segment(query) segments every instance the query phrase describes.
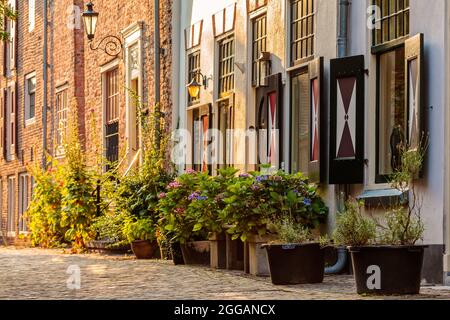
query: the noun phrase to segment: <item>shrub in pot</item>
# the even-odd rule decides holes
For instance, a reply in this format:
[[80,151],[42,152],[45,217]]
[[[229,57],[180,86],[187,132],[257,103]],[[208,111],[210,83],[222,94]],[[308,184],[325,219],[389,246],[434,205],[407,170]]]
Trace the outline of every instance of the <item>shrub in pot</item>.
[[189,205],[195,201],[202,201],[206,200],[206,196],[202,196],[198,190],[199,183],[210,178],[207,174],[193,171],[190,171],[178,177],[168,185],[167,192],[159,195],[159,203],[160,217],[159,224],[165,236],[172,243],[180,243],[184,261],[187,264],[202,264],[209,265],[210,260],[209,251],[208,231],[198,224],[198,214],[192,210],[188,210]]
[[248,244],[248,269],[251,274],[260,275],[269,275],[269,270],[265,251],[261,246],[273,239],[274,234],[269,227],[272,221],[279,221],[289,215],[294,222],[310,229],[318,227],[326,218],[328,210],[317,192],[317,186],[308,183],[307,179],[301,174],[288,174],[280,171],[271,174],[259,172],[240,175],[228,188],[224,199],[225,207],[221,212],[220,217],[230,227],[227,231],[232,235],[232,239],[240,239]]
[[362,205],[351,203],[347,204],[347,209],[337,220],[337,229],[335,233],[335,241],[339,244],[349,245],[358,294],[416,294],[420,293],[421,273],[425,246],[417,245],[417,242],[423,238],[424,226],[421,220],[421,202],[415,189],[414,180],[420,173],[426,148],[422,145],[413,150],[402,147],[400,152],[401,165],[394,174],[391,181],[392,186],[398,189],[403,194],[409,195],[409,201],[400,200],[389,209],[381,223],[376,222],[372,219],[363,216],[360,209]]
[[154,254],[158,249],[158,245],[156,241],[156,228],[151,219],[145,218],[140,218],[128,217],[123,226],[123,233],[126,235],[127,239],[131,244],[131,248],[137,259],[149,259],[153,258]]
[[291,285],[323,282],[325,263],[324,251],[321,244],[322,240],[316,239],[313,237],[310,229],[305,228],[301,225],[296,223],[291,219],[287,219],[274,225],[277,233],[277,240],[269,244],[263,246],[267,251],[272,283],[276,285]]

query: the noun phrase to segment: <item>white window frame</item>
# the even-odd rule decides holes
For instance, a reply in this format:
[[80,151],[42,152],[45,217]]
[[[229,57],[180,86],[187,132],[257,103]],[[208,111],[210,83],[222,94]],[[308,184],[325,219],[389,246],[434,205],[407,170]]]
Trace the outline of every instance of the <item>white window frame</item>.
[[[61,158],[65,156],[64,144],[59,145],[57,141],[57,137],[60,133],[59,122],[58,120],[61,113],[66,112],[65,125],[65,129],[67,135],[68,126],[69,108],[69,95],[68,97],[69,91],[68,92],[69,86],[70,85],[66,84],[61,86],[60,86],[56,89],[55,102],[56,127],[55,146],[55,154],[57,158]],[[57,110],[57,96],[63,93],[64,92],[68,93],[67,94],[67,104],[64,109]]]
[[25,235],[29,234],[28,227],[24,220],[24,216],[29,207],[30,199],[30,175],[27,173],[21,173],[19,176],[19,182],[18,189],[19,195],[18,200],[18,218],[19,234],[23,234]]
[[[143,55],[144,57],[142,41],[143,33],[143,22],[136,22],[131,25],[122,32],[125,40],[125,64],[126,76],[125,74],[126,87],[131,89],[133,80],[138,82],[138,90],[137,95],[143,100],[143,82],[144,76]],[[134,150],[134,145],[136,145],[136,140],[139,140],[139,149],[142,149],[142,139],[135,136],[136,132],[135,121],[139,115],[138,112],[133,111],[134,103],[133,98],[127,89],[126,91],[126,132],[128,163],[131,165],[138,150]],[[138,61],[139,70],[135,71],[131,69],[130,50],[136,46],[139,54]],[[140,137],[142,137],[142,129],[139,120],[139,125],[138,132]],[[141,156],[138,163],[142,163],[143,160]]]
[[[25,126],[28,126],[34,123],[35,123],[36,117],[36,89],[37,83],[36,74],[37,73],[33,72],[25,76],[25,82],[24,86],[25,90],[25,98],[24,96],[25,102],[25,108],[24,112]],[[34,113],[33,117],[31,117],[30,112],[30,98],[29,85],[28,85],[30,80],[34,78],[35,80],[35,85],[34,92],[35,98]]]
[[[15,237],[16,235],[16,230],[15,207],[15,191],[16,193],[15,187],[16,177],[14,176],[8,176],[7,181],[8,181],[7,192],[7,236],[10,237]],[[11,191],[11,187],[12,185],[12,189]]]
[[29,32],[33,32],[35,28],[35,20],[36,4],[36,0],[28,0],[28,18],[29,18],[28,22]]

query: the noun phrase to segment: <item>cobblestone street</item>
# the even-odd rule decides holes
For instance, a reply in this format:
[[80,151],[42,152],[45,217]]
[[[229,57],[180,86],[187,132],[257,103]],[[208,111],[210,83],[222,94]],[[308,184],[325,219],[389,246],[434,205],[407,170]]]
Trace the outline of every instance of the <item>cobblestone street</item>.
[[[371,299],[356,295],[352,278],[351,276],[340,276],[326,277],[324,284],[296,286],[273,286],[268,278],[259,278],[247,276],[239,272],[217,271],[201,267],[174,266],[170,261],[139,261],[130,256],[74,255],[65,254],[60,250],[18,249],[11,248],[0,248],[0,299],[217,299],[333,299]],[[420,297],[386,297],[390,299],[450,299],[450,289],[438,288],[423,288]],[[67,281],[70,276],[67,271],[71,265],[79,266],[81,273],[81,288],[77,290],[68,290]]]

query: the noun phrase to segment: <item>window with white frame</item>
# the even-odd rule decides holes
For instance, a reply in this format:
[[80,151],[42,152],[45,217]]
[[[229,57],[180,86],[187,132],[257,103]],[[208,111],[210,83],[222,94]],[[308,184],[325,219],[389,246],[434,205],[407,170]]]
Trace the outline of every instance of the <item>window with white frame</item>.
[[28,173],[24,173],[19,175],[19,219],[19,233],[24,233],[28,232],[28,224],[26,215],[26,211],[28,210],[30,198],[30,177]]
[[29,19],[28,24],[29,28],[29,32],[31,32],[34,30],[35,26],[35,10],[36,12],[35,0],[28,0],[28,15]]
[[118,161],[119,157],[119,102],[120,104],[119,95],[119,75],[118,68],[114,68],[114,69],[107,71],[104,76],[105,84],[104,89],[105,87],[105,140],[106,158],[108,162],[106,170],[110,170],[112,164]]
[[[9,35],[10,38],[9,41],[4,41],[4,47],[5,59],[4,68],[5,68],[4,72],[6,75],[10,75],[12,70],[16,68],[16,52],[17,30],[17,21],[10,19],[6,19],[5,22],[6,27],[6,31]],[[8,4],[11,10],[14,11],[16,10],[16,0],[8,0]]]
[[314,0],[291,0],[290,8],[291,22],[291,58],[292,64],[301,63],[301,60],[310,57],[314,55],[314,38],[315,34],[314,29]]
[[234,90],[234,66],[235,48],[234,35],[233,35],[222,39],[224,40],[219,41],[219,96],[222,97],[227,96],[230,92]]
[[57,125],[56,132],[56,155],[60,156],[64,154],[64,142],[66,138],[67,134],[68,122],[68,88],[61,90],[57,92],[56,97],[56,127]]
[[29,124],[30,122],[34,122],[35,118],[35,114],[36,92],[36,77],[35,72],[31,74],[26,76],[25,81],[25,118],[26,124]]
[[6,155],[8,161],[13,160],[17,152],[17,110],[16,83],[13,81],[5,91],[6,109],[6,131],[5,129],[6,135]]

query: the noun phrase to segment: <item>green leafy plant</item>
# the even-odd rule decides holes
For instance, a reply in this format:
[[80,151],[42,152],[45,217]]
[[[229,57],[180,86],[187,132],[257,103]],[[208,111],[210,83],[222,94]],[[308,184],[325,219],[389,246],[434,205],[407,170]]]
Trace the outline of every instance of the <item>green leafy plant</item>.
[[337,226],[333,235],[334,241],[337,245],[360,246],[368,245],[374,242],[376,238],[376,224],[374,220],[368,217],[364,216],[361,210],[364,204],[362,202],[358,202],[354,200],[351,200],[346,203],[346,207],[344,211],[338,214],[337,221]]
[[129,217],[126,213],[123,212],[107,211],[99,217],[96,218],[93,224],[93,228],[97,233],[97,239],[107,241],[109,244],[105,247],[110,248],[118,248],[128,244],[129,243],[123,231],[125,223]]
[[409,195],[408,201],[400,201],[393,206],[386,215],[384,224],[379,224],[380,232],[380,242],[385,244],[398,245],[413,245],[423,238],[425,227],[421,219],[422,200],[416,189],[415,180],[419,177],[422,170],[425,155],[428,148],[428,137],[423,137],[417,147],[413,148],[402,145],[398,146],[399,150],[401,163],[391,178],[391,185],[398,190],[404,195]]
[[296,223],[291,219],[285,219],[281,221],[274,224],[274,229],[277,234],[278,240],[274,243],[291,244],[301,244],[308,243],[313,241],[313,236],[311,230],[307,228],[300,224]]
[[168,189],[166,193],[160,193],[159,209],[161,213],[160,225],[165,236],[169,238],[171,242],[179,242],[183,244],[188,241],[202,240],[207,239],[208,231],[197,225],[198,221],[198,215],[192,210],[187,210],[192,201],[204,201],[207,199],[197,191],[201,181],[207,180],[210,177],[206,174],[193,171],[189,171],[181,175],[168,185]]
[[46,248],[62,247],[65,243],[64,236],[67,230],[61,226],[62,212],[62,190],[64,183],[61,168],[56,161],[52,161],[48,169],[43,171],[38,165],[27,168],[34,178],[35,184],[32,200],[26,214],[27,220],[29,220],[29,227],[31,234],[31,241],[33,246],[40,246]]
[[85,160],[85,155],[83,151],[79,140],[77,115],[75,106],[72,110],[69,120],[69,124],[68,135],[64,144],[65,155],[64,172],[63,176],[64,180],[62,191],[62,209],[61,226],[67,229],[65,236],[66,240],[72,241],[72,251],[85,250],[87,242],[95,238],[95,234],[91,227],[96,217],[96,206],[94,194],[96,189],[96,183],[97,179],[92,171],[88,170]]
[[152,241],[156,239],[156,229],[155,225],[151,219],[147,218],[139,218],[137,219],[133,217],[130,217],[125,220],[123,227],[123,233],[129,243],[141,240]]
[[17,20],[18,14],[18,12],[13,10],[12,9],[9,4],[7,0],[0,0],[0,40],[5,41],[9,41],[10,39],[10,35],[6,30],[6,28],[5,21],[9,20],[13,20],[13,21]]
[[268,227],[271,222],[280,220],[287,216],[291,217],[294,222],[306,228],[313,229],[319,226],[326,218],[328,210],[317,191],[317,185],[309,184],[307,179],[301,174],[288,174],[281,171],[273,174],[265,174],[258,172],[241,175],[228,186],[224,201],[226,205],[220,215],[221,220],[231,227],[227,231],[231,234],[233,239],[239,238],[245,242],[249,236],[256,234],[262,236],[270,232]]

